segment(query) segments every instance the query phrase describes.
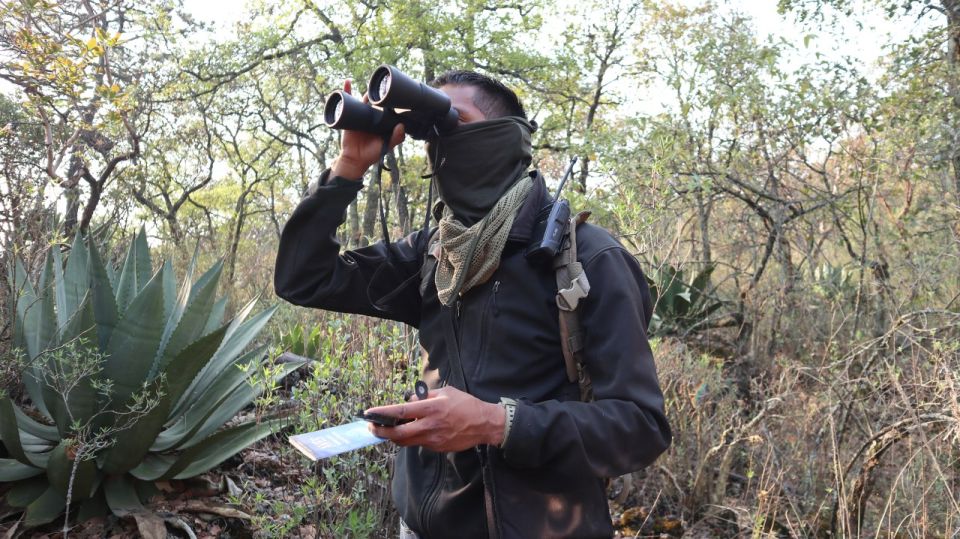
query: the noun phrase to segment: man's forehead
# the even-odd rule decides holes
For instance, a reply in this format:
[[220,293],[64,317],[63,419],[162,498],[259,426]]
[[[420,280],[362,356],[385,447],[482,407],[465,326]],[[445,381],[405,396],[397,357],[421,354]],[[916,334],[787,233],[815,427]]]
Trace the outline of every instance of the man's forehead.
[[475,99],[477,88],[469,85],[443,85],[438,89],[450,97],[452,106],[462,113],[467,113],[471,115],[478,115],[485,117],[482,111],[476,105]]

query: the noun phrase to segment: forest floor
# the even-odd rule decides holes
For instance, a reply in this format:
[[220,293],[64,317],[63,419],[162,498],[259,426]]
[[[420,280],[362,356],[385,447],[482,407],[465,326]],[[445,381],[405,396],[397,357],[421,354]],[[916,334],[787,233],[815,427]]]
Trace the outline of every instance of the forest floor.
[[[146,506],[164,521],[168,538],[196,539],[209,538],[240,539],[275,535],[264,531],[257,523],[285,517],[276,513],[277,509],[298,504],[310,506],[311,502],[302,498],[298,489],[294,487],[309,466],[283,462],[285,436],[279,435],[261,441],[231,458],[215,470],[192,479],[161,482],[157,484],[159,490]],[[682,536],[685,530],[681,519],[670,514],[662,500],[650,500],[655,508],[652,514],[649,505],[641,504],[631,486],[619,478],[610,482],[611,515],[618,537],[661,538]],[[114,539],[140,538],[145,535],[134,519],[110,515],[92,519],[74,526],[66,536],[78,538],[96,537]],[[26,531],[8,523],[0,528],[0,538],[62,539],[61,521],[36,530]],[[315,539],[327,537],[318,525],[323,516],[322,511],[311,511],[300,523],[285,530],[281,537]],[[383,530],[372,537],[394,537],[392,530]],[[623,497],[623,488],[631,490]]]

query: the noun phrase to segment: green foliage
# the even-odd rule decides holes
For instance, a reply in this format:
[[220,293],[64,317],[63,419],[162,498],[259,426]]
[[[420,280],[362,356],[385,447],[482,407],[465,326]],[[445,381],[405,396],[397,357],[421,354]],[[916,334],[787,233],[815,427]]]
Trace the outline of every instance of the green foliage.
[[685,279],[684,271],[664,262],[650,275],[646,276],[654,304],[654,314],[650,322],[649,333],[655,335],[685,333],[702,329],[708,318],[724,304],[708,290],[709,280],[715,266],[707,266],[695,275],[688,283]]
[[[278,449],[286,468],[297,471],[289,474],[290,483],[270,494],[254,487],[246,488],[230,501],[253,516],[252,525],[259,537],[290,537],[309,529],[323,537],[373,537],[388,534],[397,528],[397,518],[389,503],[390,464],[396,447],[391,444],[381,444],[311,463],[292,447],[285,444]],[[310,334],[320,335],[312,339],[317,351],[302,380],[292,390],[290,401],[298,406],[295,417],[296,432],[306,432],[354,421],[358,410],[377,405],[399,402],[417,377],[415,366],[420,354],[415,332],[400,324],[325,312]],[[282,324],[293,329],[278,331],[282,335],[307,334],[296,329],[305,327],[304,322],[290,322]]]
[[277,331],[276,340],[281,348],[281,352],[284,351],[306,358],[317,358],[321,349],[323,332],[323,326],[317,325],[307,334],[304,325],[298,323],[286,331]]
[[188,478],[201,474],[278,428],[279,420],[248,421],[222,429],[225,423],[302,363],[287,363],[278,368],[266,367],[265,347],[248,348],[277,308],[273,307],[247,319],[254,306],[253,301],[226,325],[215,294],[222,267],[218,262],[193,283],[194,265],[190,267],[178,293],[171,264],[166,263],[154,272],[143,230],[131,244],[118,277],[113,282],[95,244],[75,239],[64,267],[58,249],[49,254],[36,287],[18,261],[10,278],[16,292],[15,345],[25,351],[24,387],[41,420],[16,407],[10,398],[0,398],[0,439],[10,458],[0,459],[0,481],[15,483],[7,496],[7,504],[23,508],[28,527],[48,523],[60,516],[74,500],[85,506],[105,503],[118,516],[142,510],[141,495],[153,481]]
[[815,292],[825,298],[833,300],[848,299],[853,297],[856,293],[857,286],[855,273],[847,268],[824,263],[815,268],[813,278],[813,288]]

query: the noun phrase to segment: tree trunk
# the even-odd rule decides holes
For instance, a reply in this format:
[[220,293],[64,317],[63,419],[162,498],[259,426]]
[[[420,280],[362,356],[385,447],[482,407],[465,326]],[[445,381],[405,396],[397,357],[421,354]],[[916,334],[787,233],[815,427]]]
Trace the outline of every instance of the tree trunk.
[[[948,89],[955,112],[960,109],[960,0],[941,0],[947,17],[948,41],[947,57],[949,70],[949,84]],[[951,162],[953,170],[955,193],[956,198],[960,202],[960,141],[954,139],[951,151]]]
[[348,212],[347,248],[356,248],[360,243],[361,234],[358,206],[358,200],[356,199],[349,205]]
[[369,182],[365,199],[365,204],[362,225],[362,234],[359,240],[359,245],[364,246],[368,245],[374,237],[374,232],[376,224],[378,211],[378,197],[379,187],[373,182]]
[[704,194],[701,188],[695,191],[695,199],[697,204],[698,218],[698,222],[700,231],[701,249],[701,261],[705,267],[712,265],[712,254],[709,230],[709,220],[712,207],[712,199],[709,198],[704,202]]
[[401,177],[399,164],[394,149],[387,154],[387,164],[390,169],[391,181],[391,192],[395,200],[395,205],[397,212],[397,223],[403,236],[409,233],[410,229],[410,223],[408,201],[406,190],[401,184]]

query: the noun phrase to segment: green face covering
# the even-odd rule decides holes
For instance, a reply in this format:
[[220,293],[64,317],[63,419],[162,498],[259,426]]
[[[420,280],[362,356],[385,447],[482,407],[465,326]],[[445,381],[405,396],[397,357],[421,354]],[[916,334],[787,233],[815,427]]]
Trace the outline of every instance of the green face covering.
[[439,197],[459,221],[468,226],[481,220],[512,185],[521,178],[532,160],[531,135],[533,128],[527,120],[519,117],[504,117],[491,120],[468,123],[458,127],[446,135],[427,143],[427,152],[437,180]]

